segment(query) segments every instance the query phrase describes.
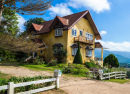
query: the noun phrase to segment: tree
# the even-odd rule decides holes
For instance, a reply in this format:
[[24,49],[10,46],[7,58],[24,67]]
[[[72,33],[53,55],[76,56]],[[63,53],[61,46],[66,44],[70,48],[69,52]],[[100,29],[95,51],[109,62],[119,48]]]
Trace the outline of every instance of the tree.
[[45,20],[43,18],[39,18],[35,17],[37,18],[31,18],[26,22],[24,23],[25,29],[26,32],[32,23],[39,24],[43,23]]
[[43,44],[32,42],[34,41],[29,41],[29,39],[28,38],[24,36],[25,37],[20,37],[16,38],[10,35],[6,34],[1,34],[0,37],[0,49],[1,49],[17,52],[17,51],[20,52],[26,52],[27,53],[32,52],[36,52],[44,49],[46,47],[42,48],[38,48],[43,45]]
[[0,33],[4,33],[9,34],[15,36],[16,36],[19,31],[18,22],[19,24],[18,20],[18,16],[19,17],[14,10],[13,10],[6,8],[5,8],[2,15],[3,16],[1,22],[0,29]]
[[0,24],[1,26],[1,21],[2,13],[5,8],[16,10],[16,12],[21,14],[28,15],[41,15],[45,14],[45,9],[46,11],[49,7],[50,8],[52,0],[0,0]]
[[19,35],[22,36],[23,36],[27,34],[27,31],[30,26],[32,23],[39,24],[43,23],[45,20],[43,18],[39,18],[35,17],[37,18],[31,18],[27,21],[24,23],[25,29],[26,30]]
[[112,66],[113,67],[119,67],[119,63],[117,58],[112,54],[108,55],[107,57],[105,57],[103,65],[105,66],[107,64]]
[[74,58],[74,59],[73,63],[80,64],[82,64],[83,63],[82,58],[80,51],[80,43],[78,43],[78,49],[75,57]]

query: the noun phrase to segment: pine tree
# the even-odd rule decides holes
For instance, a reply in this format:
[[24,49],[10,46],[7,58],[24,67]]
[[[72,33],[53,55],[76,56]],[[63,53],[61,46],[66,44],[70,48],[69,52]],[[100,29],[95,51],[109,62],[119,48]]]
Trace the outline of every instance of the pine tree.
[[75,57],[73,63],[80,64],[82,64],[83,63],[82,58],[80,51],[80,43],[78,43],[78,49]]

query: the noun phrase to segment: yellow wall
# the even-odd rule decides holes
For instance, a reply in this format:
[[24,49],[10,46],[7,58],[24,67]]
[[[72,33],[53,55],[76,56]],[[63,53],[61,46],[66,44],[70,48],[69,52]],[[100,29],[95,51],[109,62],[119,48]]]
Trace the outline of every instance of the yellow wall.
[[54,50],[52,46],[53,45],[56,43],[62,43],[64,45],[63,48],[65,50],[67,50],[67,45],[66,47],[67,43],[67,35],[68,31],[66,30],[67,31],[63,31],[63,36],[61,37],[55,37],[55,30],[52,30],[51,32],[44,34],[39,35],[38,38],[43,40],[43,41],[47,47],[47,48],[43,50],[43,54],[38,54],[41,55],[45,56],[45,58],[48,62],[49,61],[54,58]]
[[[77,29],[77,38],[80,34],[80,30],[83,30],[83,36],[85,36],[85,32],[87,32],[91,34],[93,34],[93,41],[94,45],[91,45],[93,46],[84,43],[80,43],[80,45],[82,48],[80,50],[82,57],[83,62],[85,63],[85,62],[90,60],[88,59],[90,58],[86,57],[86,52],[85,48],[86,46],[90,46],[94,49],[95,49],[95,36],[93,31],[88,21],[89,20],[87,20],[84,18],[83,18],[75,24],[72,28]],[[70,63],[72,63],[74,59],[74,56],[72,56],[72,48],[70,47],[74,42],[74,37],[71,36],[71,33],[72,29],[71,29],[69,30],[68,31],[67,47],[67,53],[68,51],[67,56],[67,61]],[[94,59],[94,50],[92,52],[92,59]]]

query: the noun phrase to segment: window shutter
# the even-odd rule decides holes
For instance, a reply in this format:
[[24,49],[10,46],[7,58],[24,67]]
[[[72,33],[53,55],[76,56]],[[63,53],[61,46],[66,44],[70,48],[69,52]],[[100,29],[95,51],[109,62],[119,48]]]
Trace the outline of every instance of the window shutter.
[[86,49],[86,56],[88,56],[88,49]]
[[75,34],[73,35],[77,36],[77,30],[75,28]]
[[73,47],[72,50],[72,55],[75,55],[75,52]]

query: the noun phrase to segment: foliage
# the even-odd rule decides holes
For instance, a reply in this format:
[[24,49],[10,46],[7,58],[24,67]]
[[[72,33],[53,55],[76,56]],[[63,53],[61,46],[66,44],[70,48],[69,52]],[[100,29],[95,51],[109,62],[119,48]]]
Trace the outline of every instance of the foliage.
[[33,62],[33,64],[40,65],[41,65],[45,63],[44,58],[37,57]]
[[28,56],[28,54],[23,52],[16,52],[15,54],[15,58],[19,63],[21,60],[22,59],[26,59]]
[[68,66],[64,66],[63,69],[63,73],[66,74],[79,75],[86,76],[86,72],[89,70],[83,65],[79,64],[70,64],[69,62]]
[[2,61],[14,61],[15,59],[15,54],[13,52],[6,50],[0,49],[0,57]]
[[38,48],[43,44],[36,43],[32,41],[28,41],[30,40],[26,37],[20,37],[16,38],[10,35],[4,34],[0,34],[0,48],[4,50],[7,50],[17,52],[27,52],[25,53],[32,52],[36,52],[41,50],[42,49],[43,51],[43,48]]
[[[18,83],[26,82],[39,80],[44,79],[52,78],[52,76],[37,76],[33,77],[18,77],[20,78],[16,77],[11,77],[11,78],[7,80],[7,79],[0,80],[0,86],[5,85],[7,85],[9,81],[10,82],[14,82],[15,84]],[[14,89],[14,93],[16,93],[30,90],[40,88],[42,88],[46,86],[50,86],[53,82],[46,82],[48,83],[36,84],[34,86],[34,84],[27,86],[19,87]],[[0,94],[4,94],[7,93],[7,90],[2,90],[1,92],[0,90]]]
[[31,18],[27,21],[24,23],[25,29],[26,32],[32,23],[39,24],[43,23],[45,20],[43,18],[39,18],[35,17],[37,18]]
[[103,65],[105,66],[107,64],[111,65],[113,67],[119,67],[119,63],[117,58],[112,54],[108,55],[107,57],[105,57]]
[[85,64],[87,68],[94,68],[94,67],[98,68],[98,64],[97,66],[94,62],[86,62]]
[[130,80],[128,79],[111,79],[109,80],[105,80],[103,81],[114,82],[123,84],[129,82],[130,82]]
[[78,49],[75,57],[74,58],[74,59],[73,63],[80,64],[82,64],[83,63],[82,58],[80,51],[80,43],[78,43]]
[[18,34],[19,31],[18,22],[19,24],[18,19],[19,18],[18,14],[16,14],[15,10],[10,10],[12,9],[5,8],[3,11],[1,23],[0,28],[0,33],[4,33],[9,34],[15,36]]
[[67,51],[66,51],[62,49],[63,50],[59,50],[55,55],[55,56],[57,59],[57,63],[65,63],[64,58],[66,57]]
[[106,73],[118,71],[126,71],[126,69],[124,68],[120,68],[108,67],[105,66],[103,69],[103,72]]
[[47,65],[50,66],[56,66],[57,64],[57,59],[51,59],[53,60],[49,61]]
[[130,78],[130,71],[127,71],[127,77]]

